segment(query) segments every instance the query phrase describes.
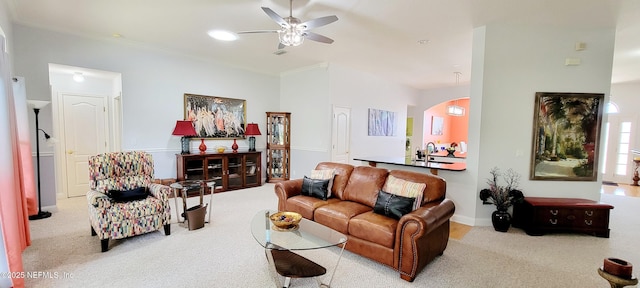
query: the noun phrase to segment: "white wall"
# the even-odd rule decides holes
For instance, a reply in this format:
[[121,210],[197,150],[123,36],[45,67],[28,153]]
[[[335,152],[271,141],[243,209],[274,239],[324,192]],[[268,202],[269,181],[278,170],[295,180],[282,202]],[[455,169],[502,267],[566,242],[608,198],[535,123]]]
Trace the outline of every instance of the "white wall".
[[[153,154],[155,163],[155,178],[176,178],[175,154],[180,153],[180,138],[170,135],[177,120],[184,118],[183,106],[185,93],[189,93],[243,99],[247,99],[247,121],[256,123],[264,129],[266,124],[265,111],[279,111],[279,77],[272,75],[260,74],[217,63],[129,43],[115,39],[94,39],[65,34],[19,25],[14,25],[14,45],[15,49],[14,64],[16,74],[26,77],[27,99],[51,100],[48,65],[52,63],[122,73],[123,109],[122,150],[144,150]],[[51,105],[40,113],[40,126],[51,131]],[[232,140],[208,140],[210,150],[219,145],[231,146]],[[257,136],[257,149],[265,149],[265,136]],[[240,149],[249,147],[247,141],[239,140]],[[41,168],[53,171],[53,165]],[[198,146],[194,142],[192,147]]]
[[[520,25],[491,25],[475,31],[480,34],[485,34],[485,39],[474,43],[474,51],[477,45],[483,45],[484,59],[474,59],[473,65],[482,66],[482,82],[472,82],[471,111],[483,111],[480,115],[476,114],[469,120],[480,125],[478,130],[470,128],[470,143],[479,143],[479,150],[477,188],[469,192],[469,200],[474,199],[477,206],[476,219],[487,219],[494,207],[483,206],[477,197],[478,191],[486,186],[485,182],[491,168],[496,166],[504,170],[512,168],[522,175],[521,187],[526,196],[586,198],[596,200],[600,198],[600,180],[591,182],[565,181],[529,181],[532,135],[534,96],[536,92],[577,92],[604,93],[607,100],[609,95],[615,32],[614,28],[597,30],[581,28],[535,27]],[[582,58],[582,66],[564,66],[567,57]],[[587,49],[583,51],[574,51],[574,44],[579,41],[587,43]],[[470,160],[476,154],[470,151]],[[474,89],[475,84],[481,91]],[[477,110],[479,104],[482,110]]]
[[[416,105],[419,94],[418,90],[389,81],[372,74],[364,73],[344,66],[330,65],[331,100],[333,105],[351,108],[351,158],[378,156],[404,157],[405,153],[407,107]],[[397,112],[397,136],[368,136],[368,108]],[[360,161],[351,160],[353,164],[359,165]]]

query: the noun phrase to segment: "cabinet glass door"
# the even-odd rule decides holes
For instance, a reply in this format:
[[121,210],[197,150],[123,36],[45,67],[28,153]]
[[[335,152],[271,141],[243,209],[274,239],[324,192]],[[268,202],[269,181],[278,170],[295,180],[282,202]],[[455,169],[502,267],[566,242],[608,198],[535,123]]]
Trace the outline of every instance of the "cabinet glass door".
[[289,160],[288,150],[282,149],[271,149],[267,155],[270,166],[266,168],[269,170],[270,180],[279,179],[289,179],[289,170],[288,172],[289,167],[288,158]]
[[227,189],[241,188],[243,185],[243,178],[241,177],[243,172],[243,166],[242,164],[243,158],[240,154],[239,156],[230,156],[226,159],[228,159],[227,169],[228,168],[228,182]]
[[204,160],[202,158],[192,159],[186,158],[188,159],[185,159],[184,171],[184,175],[183,175],[185,180],[203,180],[204,178],[203,164]]
[[247,154],[245,160],[245,186],[258,185],[259,183],[260,175],[259,171],[260,171],[259,163],[260,159],[260,154]]
[[223,158],[206,158],[207,176],[207,180],[215,180],[215,190],[222,190],[223,188],[224,166]]

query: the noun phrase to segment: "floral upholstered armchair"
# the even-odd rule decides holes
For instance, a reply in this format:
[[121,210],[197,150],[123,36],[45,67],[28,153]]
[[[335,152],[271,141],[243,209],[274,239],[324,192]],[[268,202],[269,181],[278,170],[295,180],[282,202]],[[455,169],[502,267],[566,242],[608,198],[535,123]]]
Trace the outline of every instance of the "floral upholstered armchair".
[[164,226],[165,235],[170,235],[170,213],[169,198],[171,191],[170,187],[153,183],[154,172],[152,156],[146,152],[135,151],[131,152],[112,152],[89,157],[89,179],[90,190],[87,196],[92,237],[97,235],[101,242],[102,252],[108,251],[109,239],[120,239],[158,230]]

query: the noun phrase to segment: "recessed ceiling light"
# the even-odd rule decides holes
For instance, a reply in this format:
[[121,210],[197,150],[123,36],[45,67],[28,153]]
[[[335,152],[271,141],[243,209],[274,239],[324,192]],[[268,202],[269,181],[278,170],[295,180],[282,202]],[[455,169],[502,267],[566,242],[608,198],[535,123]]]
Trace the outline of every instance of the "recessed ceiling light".
[[212,30],[208,32],[209,36],[215,39],[223,41],[234,41],[238,39],[238,35],[235,33],[229,31],[221,30]]
[[425,45],[429,43],[431,41],[426,39],[420,39],[422,40],[418,40],[417,42],[422,45]]
[[121,34],[117,33],[113,33],[111,36],[114,38],[122,38],[123,36]]

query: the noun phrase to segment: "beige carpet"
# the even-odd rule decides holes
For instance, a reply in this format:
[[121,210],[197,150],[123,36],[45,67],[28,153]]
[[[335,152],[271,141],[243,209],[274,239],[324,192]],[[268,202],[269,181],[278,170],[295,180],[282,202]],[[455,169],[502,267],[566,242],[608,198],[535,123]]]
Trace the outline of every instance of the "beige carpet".
[[[99,240],[90,234],[85,198],[59,199],[59,210],[50,218],[31,222],[33,244],[24,252],[24,267],[27,272],[50,272],[59,279],[41,278],[25,280],[28,287],[275,287],[263,249],[251,236],[249,222],[257,210],[277,207],[272,183],[261,187],[222,193],[214,195],[212,222],[201,229],[192,231],[177,223],[172,224],[172,235],[164,236],[163,232],[156,232],[123,240],[110,241],[110,251],[101,254]],[[618,257],[640,266],[640,199],[603,194],[603,201],[615,205],[611,218],[611,235],[609,239],[577,234],[558,234],[535,237],[529,236],[519,229],[511,228],[508,233],[495,232],[491,227],[475,227],[461,240],[450,239],[447,250],[421,272],[413,283],[402,281],[398,273],[387,267],[346,251],[343,256],[332,283],[332,287],[602,287],[610,285],[596,273],[605,257]],[[330,268],[335,264],[339,250],[333,248],[308,251],[303,254]],[[294,279],[290,287],[315,287],[315,281],[307,279]]]

